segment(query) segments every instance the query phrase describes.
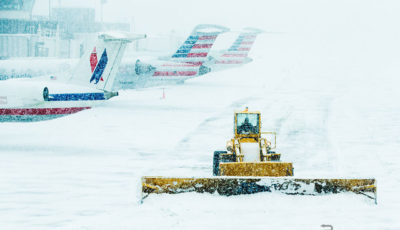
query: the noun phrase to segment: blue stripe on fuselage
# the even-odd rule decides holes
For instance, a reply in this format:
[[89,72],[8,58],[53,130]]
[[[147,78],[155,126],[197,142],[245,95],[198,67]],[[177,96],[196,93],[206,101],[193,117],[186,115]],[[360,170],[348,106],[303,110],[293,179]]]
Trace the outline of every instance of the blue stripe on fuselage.
[[70,94],[49,94],[48,101],[74,101],[93,100],[106,100],[104,93],[72,93]]

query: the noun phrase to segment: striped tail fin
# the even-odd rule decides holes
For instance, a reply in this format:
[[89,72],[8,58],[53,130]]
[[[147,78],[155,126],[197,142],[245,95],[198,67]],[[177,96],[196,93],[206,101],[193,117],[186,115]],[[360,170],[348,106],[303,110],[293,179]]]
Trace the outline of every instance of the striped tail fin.
[[172,55],[171,59],[172,61],[189,63],[196,64],[200,65],[207,60],[207,56],[215,41],[218,35],[225,32],[229,31],[229,29],[223,26],[204,24],[202,24],[195,27],[191,34],[183,44],[176,52],[176,53]]
[[251,49],[252,45],[253,45],[258,34],[262,33],[263,31],[253,28],[245,28],[243,32],[241,32],[230,48],[224,52],[223,51],[222,57],[229,58],[239,58],[239,59],[247,57],[249,52]]
[[117,33],[100,34],[93,49],[87,50],[85,54],[81,58],[77,65],[70,75],[69,82],[106,91],[111,91],[121,59],[124,53],[126,45],[132,41],[145,38],[145,35],[141,35]]

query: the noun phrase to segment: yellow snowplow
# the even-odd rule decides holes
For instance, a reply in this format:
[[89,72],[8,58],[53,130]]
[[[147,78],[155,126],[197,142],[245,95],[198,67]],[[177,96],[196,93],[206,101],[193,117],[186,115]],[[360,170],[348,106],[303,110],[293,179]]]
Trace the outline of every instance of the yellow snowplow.
[[226,143],[226,151],[215,151],[213,158],[213,177],[201,178],[157,177],[142,177],[142,199],[146,198],[149,194],[158,194],[163,193],[176,194],[185,192],[214,193],[230,196],[230,195],[251,194],[261,192],[278,192],[293,195],[317,195],[347,192],[363,195],[376,201],[376,182],[374,178],[368,179],[321,179],[293,178],[294,174],[294,170],[292,163],[279,161],[281,154],[275,152],[276,144],[276,133],[272,132],[261,132],[261,113],[257,111],[249,112],[246,107],[245,111],[234,112],[234,137]]

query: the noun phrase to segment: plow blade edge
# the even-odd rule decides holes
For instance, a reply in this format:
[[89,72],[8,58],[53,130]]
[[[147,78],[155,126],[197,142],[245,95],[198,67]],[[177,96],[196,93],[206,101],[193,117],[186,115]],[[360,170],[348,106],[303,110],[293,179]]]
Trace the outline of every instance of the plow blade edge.
[[314,195],[333,194],[347,192],[363,195],[375,201],[376,204],[376,183],[375,179],[312,179],[263,177],[221,177],[199,178],[183,178],[161,177],[142,177],[142,199],[146,198],[149,194],[159,194],[163,193],[172,194],[177,194],[186,192],[209,193],[217,193],[221,195],[229,196],[233,195],[250,194],[261,192],[277,192],[290,195]]

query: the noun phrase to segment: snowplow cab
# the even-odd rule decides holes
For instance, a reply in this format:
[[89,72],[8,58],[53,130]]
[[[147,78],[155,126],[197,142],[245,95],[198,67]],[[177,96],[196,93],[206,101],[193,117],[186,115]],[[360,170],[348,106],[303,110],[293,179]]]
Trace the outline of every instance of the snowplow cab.
[[261,127],[260,112],[256,111],[257,112],[249,112],[247,108],[246,110],[239,112],[235,112],[234,117],[234,124],[235,138],[259,138],[261,133]]
[[[273,151],[272,150],[276,148],[276,132],[261,132],[261,113],[258,111],[248,111],[247,107],[244,111],[238,111],[234,112],[234,138],[228,141],[226,145],[227,151],[215,151],[213,161],[213,175],[218,176],[293,176],[293,170],[292,163],[280,162],[280,154]],[[272,145],[271,139],[274,138],[274,145]]]

